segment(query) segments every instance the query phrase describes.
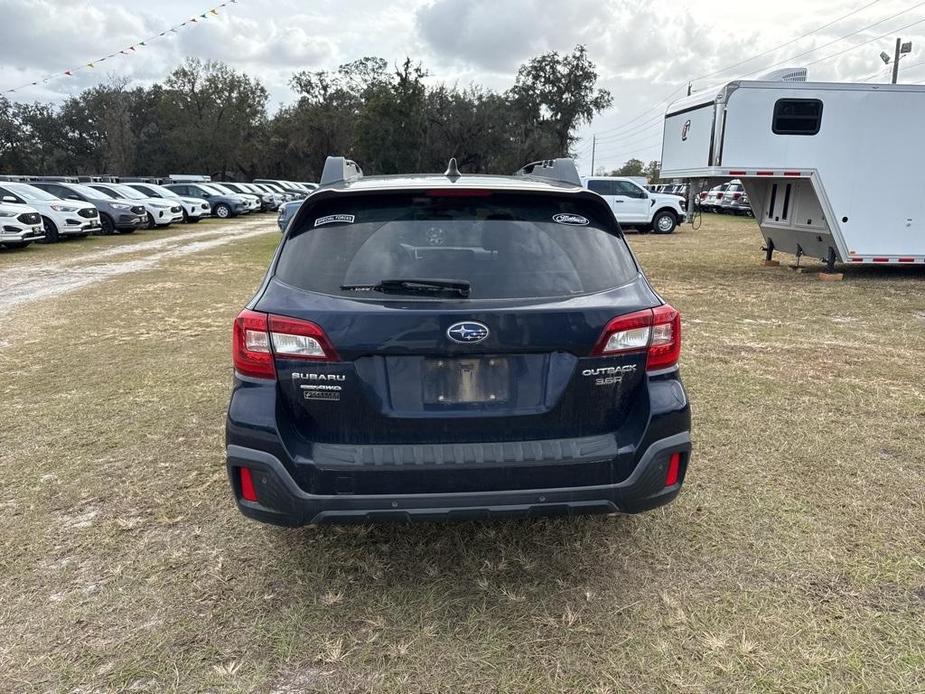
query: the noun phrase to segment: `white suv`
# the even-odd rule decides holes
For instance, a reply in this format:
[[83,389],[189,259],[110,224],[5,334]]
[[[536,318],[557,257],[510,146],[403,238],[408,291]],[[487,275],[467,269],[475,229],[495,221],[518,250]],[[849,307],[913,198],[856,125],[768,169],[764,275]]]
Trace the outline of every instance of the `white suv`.
[[596,176],[582,179],[585,187],[599,194],[608,202],[621,226],[633,227],[641,231],[653,231],[659,234],[669,234],[674,232],[678,224],[686,219],[683,198],[676,195],[651,193],[629,178]]
[[183,220],[183,209],[178,201],[149,197],[128,185],[112,183],[101,183],[93,182],[88,185],[114,198],[132,200],[145,207],[147,213],[149,229],[162,226],[166,226]]
[[0,246],[7,248],[24,248],[34,241],[38,241],[44,239],[44,228],[40,214],[35,208],[14,204],[0,204]]
[[62,237],[82,237],[101,231],[100,217],[97,208],[93,205],[84,201],[63,200],[43,190],[24,183],[0,181],[0,202],[12,205],[17,205],[40,213],[44,230],[44,239],[46,243],[56,242]]
[[182,209],[184,222],[195,223],[206,217],[211,216],[211,206],[200,198],[183,197],[171,190],[159,185],[141,182],[131,182],[126,185],[151,198],[158,198],[168,201],[174,201],[179,203]]

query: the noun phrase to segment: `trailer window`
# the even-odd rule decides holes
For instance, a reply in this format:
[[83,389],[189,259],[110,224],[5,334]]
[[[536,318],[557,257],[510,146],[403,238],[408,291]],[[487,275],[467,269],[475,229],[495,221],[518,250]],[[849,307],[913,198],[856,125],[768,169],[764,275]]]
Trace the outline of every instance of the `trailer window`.
[[817,99],[780,99],[775,103],[773,115],[772,130],[775,134],[788,135],[815,135],[820,131],[823,106],[822,101]]

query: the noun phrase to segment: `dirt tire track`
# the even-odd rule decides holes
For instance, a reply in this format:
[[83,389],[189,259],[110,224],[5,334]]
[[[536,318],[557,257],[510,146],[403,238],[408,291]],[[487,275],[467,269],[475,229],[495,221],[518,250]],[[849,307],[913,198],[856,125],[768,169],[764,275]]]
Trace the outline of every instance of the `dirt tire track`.
[[[148,270],[158,266],[163,261],[207,250],[255,236],[275,232],[275,228],[267,219],[235,224],[188,234],[100,250],[92,253],[85,253],[50,264],[8,268],[0,271],[0,317],[23,303],[54,297],[89,286],[126,273]],[[96,261],[149,252],[147,256],[136,259],[116,260],[111,262],[83,264],[88,261]]]

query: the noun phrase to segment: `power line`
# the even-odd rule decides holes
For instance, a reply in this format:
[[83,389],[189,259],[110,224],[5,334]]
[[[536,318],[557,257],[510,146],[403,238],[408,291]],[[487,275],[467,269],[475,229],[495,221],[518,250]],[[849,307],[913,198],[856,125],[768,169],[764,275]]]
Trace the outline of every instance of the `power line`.
[[[725,67],[713,72],[693,78],[690,82],[715,76],[758,58],[767,55],[831,26],[876,4],[879,0],[875,0],[867,4],[797,37],[753,57]],[[787,58],[782,61],[756,69],[741,76],[746,77],[784,64],[798,58],[839,42],[864,31],[921,7],[925,2],[920,2],[886,18],[879,20],[824,44]],[[674,90],[648,110],[621,124],[597,133],[599,135],[621,130],[650,114],[662,104],[671,100],[677,92],[683,91],[683,87]],[[809,63],[808,65],[817,63],[866,44],[883,37],[879,36],[869,41]],[[900,31],[920,22],[914,23],[893,31]]]
[[876,4],[882,0],[873,0],[873,1],[857,9],[797,37],[793,39],[745,60],[713,72],[687,80],[691,82],[704,79],[718,75],[724,72],[775,52],[786,46],[791,45],[809,36],[863,11]]
[[[907,8],[891,16],[873,23],[826,43],[790,57],[784,60],[744,74],[739,77],[747,77],[759,72],[783,65],[808,54],[817,51],[868,30],[873,27],[896,18],[913,10],[925,5],[925,0]],[[803,64],[806,66],[815,64],[862,46],[896,32],[902,30],[907,27],[902,27],[898,29],[893,30],[862,43],[813,61]],[[925,20],[920,20],[906,26],[911,26]]]
[[916,21],[874,37],[859,44],[808,63],[806,63],[806,67],[838,56],[864,46],[876,41],[914,26],[925,22],[925,18]]

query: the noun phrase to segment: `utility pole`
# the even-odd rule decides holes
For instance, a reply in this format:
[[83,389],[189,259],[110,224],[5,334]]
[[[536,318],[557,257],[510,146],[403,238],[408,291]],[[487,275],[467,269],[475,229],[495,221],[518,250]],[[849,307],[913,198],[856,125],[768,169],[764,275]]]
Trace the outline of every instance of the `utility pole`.
[[595,175],[595,171],[594,166],[595,166],[596,146],[596,133],[594,136],[593,134],[592,145],[591,168],[590,175],[593,176]]
[[898,73],[900,57],[901,43],[901,38],[897,38],[896,41],[895,51],[892,70],[892,84],[897,84],[898,78]]

